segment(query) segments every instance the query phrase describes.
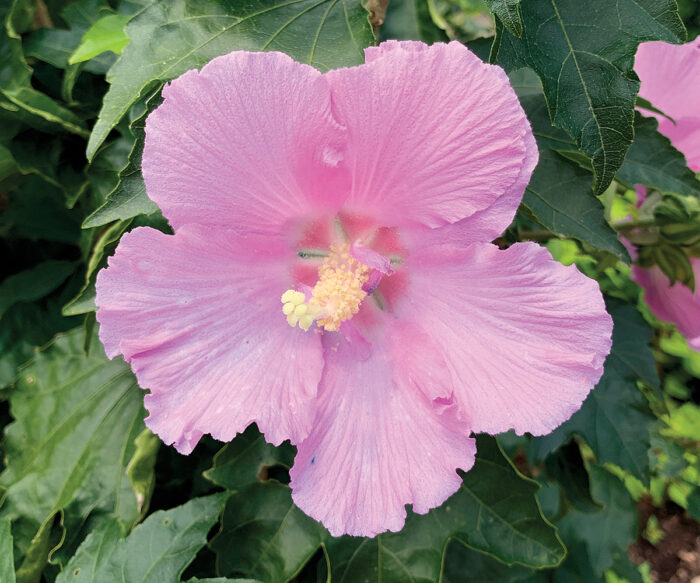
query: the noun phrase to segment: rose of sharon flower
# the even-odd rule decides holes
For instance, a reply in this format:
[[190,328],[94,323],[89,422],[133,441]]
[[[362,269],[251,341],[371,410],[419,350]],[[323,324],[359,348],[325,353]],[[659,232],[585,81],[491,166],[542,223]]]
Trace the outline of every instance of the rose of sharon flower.
[[[683,152],[691,169],[700,173],[700,36],[693,41],[680,46],[659,42],[651,42],[640,44],[635,61],[635,69],[641,81],[640,96],[652,103],[656,107],[674,120],[642,110],[643,115],[652,115],[659,120],[659,131],[668,137],[676,148]],[[645,291],[645,300],[654,314],[660,319],[675,323],[680,333],[687,338],[691,347],[700,352],[700,287],[694,292],[678,281],[671,287],[669,279],[657,265],[649,269],[633,266],[633,277]],[[690,258],[696,281],[700,283],[700,258]],[[646,189],[641,189],[642,198],[646,195]]]
[[483,63],[459,43],[388,42],[366,51],[366,65],[322,73],[279,53],[233,52],[181,76],[163,89],[164,103],[147,119],[143,171],[149,196],[159,205],[175,230],[173,237],[145,227],[127,233],[96,284],[100,335],[110,357],[123,353],[146,390],[147,425],[167,443],[188,454],[205,432],[225,442],[254,422],[273,445],[289,439],[298,449],[290,481],[295,503],[334,534],[371,535],[403,527],[408,503],[420,514],[441,504],[462,482],[455,469],[468,470],[474,464],[475,444],[470,432],[549,432],[575,412],[598,380],[611,342],[611,323],[596,282],[552,260],[547,251],[533,243],[516,244],[504,251],[489,243],[511,222],[537,160],[537,148],[526,118],[503,70]]

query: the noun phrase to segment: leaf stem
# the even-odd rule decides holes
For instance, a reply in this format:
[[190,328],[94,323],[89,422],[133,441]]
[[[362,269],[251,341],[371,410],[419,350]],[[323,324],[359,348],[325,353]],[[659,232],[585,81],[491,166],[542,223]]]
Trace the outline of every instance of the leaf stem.
[[645,219],[647,220],[632,221],[626,220],[614,222],[612,225],[615,230],[623,232],[627,232],[633,230],[637,228],[642,228],[653,227],[657,225],[654,219]]

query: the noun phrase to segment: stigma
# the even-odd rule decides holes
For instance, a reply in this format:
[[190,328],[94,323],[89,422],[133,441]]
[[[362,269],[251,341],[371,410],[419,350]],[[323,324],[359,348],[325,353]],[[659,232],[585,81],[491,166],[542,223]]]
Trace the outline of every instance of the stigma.
[[318,271],[319,278],[308,299],[304,293],[291,289],[284,292],[281,297],[283,314],[286,316],[288,324],[293,327],[298,325],[303,331],[308,331],[313,323],[327,331],[337,331],[343,321],[351,319],[359,310],[360,304],[368,294],[363,288],[369,279],[370,268],[353,258],[349,251],[349,245],[331,245],[329,254],[324,260]]

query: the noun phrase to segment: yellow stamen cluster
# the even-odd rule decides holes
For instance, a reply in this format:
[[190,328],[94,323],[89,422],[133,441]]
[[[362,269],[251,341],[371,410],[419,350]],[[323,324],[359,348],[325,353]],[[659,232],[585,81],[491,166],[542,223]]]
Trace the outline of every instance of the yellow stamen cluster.
[[304,294],[291,289],[286,291],[282,295],[281,300],[283,304],[283,313],[286,315],[288,324],[293,327],[299,324],[300,328],[306,331],[309,329],[314,320],[319,314],[319,310],[317,306],[312,306],[306,302]]
[[350,256],[348,245],[340,246],[331,245],[330,252],[319,269],[319,279],[313,290],[311,299],[307,302],[303,293],[293,290],[287,290],[282,296],[283,312],[287,317],[287,322],[292,326],[298,326],[306,331],[315,320],[318,326],[328,331],[337,331],[342,322],[351,318],[358,312],[360,304],[367,295],[362,288],[364,283],[368,281],[370,269]]

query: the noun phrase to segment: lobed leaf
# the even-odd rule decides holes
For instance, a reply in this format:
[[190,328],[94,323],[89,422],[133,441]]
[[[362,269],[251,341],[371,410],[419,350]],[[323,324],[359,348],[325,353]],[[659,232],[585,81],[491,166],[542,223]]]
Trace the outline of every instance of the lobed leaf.
[[506,562],[538,567],[555,565],[563,558],[564,550],[552,526],[543,518],[535,497],[538,485],[520,474],[502,452],[494,438],[479,435],[477,460],[473,470],[464,474],[461,489],[441,506],[422,516],[410,513],[403,531],[379,535],[373,539],[349,537],[333,538],[319,525],[294,506],[289,488],[274,480],[262,482],[253,478],[264,468],[288,462],[287,453],[277,454],[273,448],[249,430],[238,443],[239,437],[216,458],[214,468],[204,475],[220,484],[240,489],[228,500],[222,519],[221,531],[210,545],[216,554],[218,571],[225,575],[258,578],[267,582],[288,582],[321,547],[325,548],[333,581],[439,582],[445,549],[451,538]]
[[628,252],[606,219],[604,205],[593,195],[591,172],[563,157],[579,154],[577,146],[567,133],[551,124],[538,77],[527,68],[511,73],[510,78],[528,118],[537,141],[540,158],[523,198],[523,204],[541,225],[561,237],[574,238],[595,248],[612,253],[627,263],[630,259]]
[[217,572],[227,576],[239,576],[255,578],[268,582],[284,582],[292,579],[317,551],[329,535],[323,527],[305,514],[292,503],[290,488],[274,480],[262,483],[256,482],[233,494],[226,503],[221,522],[221,529],[210,545],[217,556],[216,564]]
[[522,476],[503,453],[494,437],[478,436],[477,460],[473,469],[464,474],[462,488],[441,506],[424,516],[410,515],[402,532],[380,535],[374,539],[359,539],[347,537],[326,542],[334,581],[348,582],[356,579],[397,583],[409,580],[426,583],[439,581],[445,550],[450,539],[455,539],[471,548],[495,557],[501,562],[539,568],[558,564],[564,556],[565,550],[554,529],[542,515],[534,495],[540,487],[536,483]]
[[604,506],[601,512],[591,514],[587,513],[571,512],[558,523],[563,540],[582,542],[587,551],[587,556],[582,562],[600,578],[605,570],[612,565],[618,556],[626,554],[627,548],[637,537],[637,513],[635,503],[621,480],[596,464],[589,467],[593,498]]
[[622,164],[633,137],[634,106],[639,82],[633,70],[635,52],[639,43],[656,39],[677,44],[685,40],[685,29],[678,15],[675,0],[592,0],[586,3],[585,11],[577,0],[530,0],[520,4],[523,32],[520,38],[500,28],[493,53],[508,71],[530,66],[542,81],[552,122],[569,133],[583,152],[592,159],[594,174],[594,190],[597,195],[605,190]]

